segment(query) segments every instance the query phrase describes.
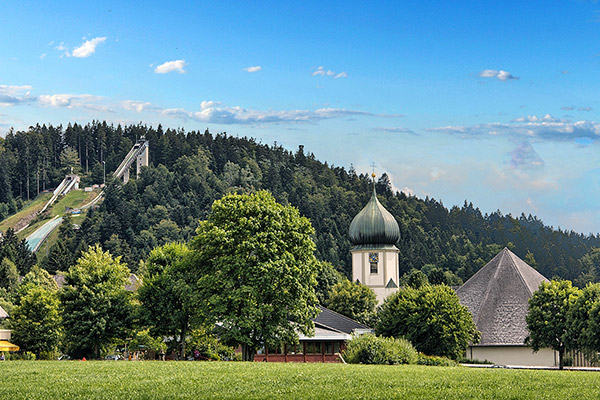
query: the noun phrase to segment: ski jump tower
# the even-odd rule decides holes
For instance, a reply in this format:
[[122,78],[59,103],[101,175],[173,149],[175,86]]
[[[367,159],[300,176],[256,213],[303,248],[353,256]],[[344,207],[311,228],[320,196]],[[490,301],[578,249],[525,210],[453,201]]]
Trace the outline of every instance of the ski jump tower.
[[114,177],[122,178],[124,183],[127,183],[129,179],[129,171],[134,162],[136,163],[136,177],[139,177],[140,171],[142,166],[148,166],[149,160],[149,142],[143,137],[137,141],[113,174]]

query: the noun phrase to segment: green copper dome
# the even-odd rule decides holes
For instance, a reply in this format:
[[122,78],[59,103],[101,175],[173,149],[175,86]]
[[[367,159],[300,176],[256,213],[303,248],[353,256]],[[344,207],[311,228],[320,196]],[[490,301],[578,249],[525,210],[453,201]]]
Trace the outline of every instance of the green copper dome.
[[355,246],[352,250],[368,249],[396,249],[395,244],[400,239],[400,233],[398,224],[394,217],[382,206],[378,199],[374,187],[373,194],[367,205],[353,218],[349,230],[350,240]]

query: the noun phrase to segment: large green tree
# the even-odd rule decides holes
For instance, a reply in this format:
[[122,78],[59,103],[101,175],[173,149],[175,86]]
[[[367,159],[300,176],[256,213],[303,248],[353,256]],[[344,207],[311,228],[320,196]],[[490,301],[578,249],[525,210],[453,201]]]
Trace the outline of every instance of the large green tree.
[[150,332],[153,336],[169,336],[175,338],[180,357],[184,358],[186,339],[194,318],[193,291],[193,285],[198,278],[188,273],[193,271],[185,265],[190,251],[186,245],[177,243],[171,243],[153,249],[145,265],[146,271],[143,277],[143,283],[138,292],[138,297],[140,301],[140,311],[142,323],[151,327]]
[[326,304],[328,308],[339,313],[364,324],[372,326],[375,321],[376,314],[375,309],[377,302],[376,296],[373,290],[369,287],[363,284],[356,282],[352,282],[345,278],[343,281],[333,286],[330,293]]
[[529,310],[526,319],[529,332],[526,343],[532,347],[534,351],[548,347],[558,352],[559,358],[559,369],[563,369],[563,362],[565,351],[574,348],[575,344],[569,333],[569,327],[568,316],[577,300],[580,293],[579,288],[573,287],[570,280],[553,280],[549,282],[542,282],[529,301]]
[[384,336],[403,337],[410,341],[416,349],[428,355],[446,356],[455,360],[463,356],[469,344],[479,342],[480,335],[467,308],[460,303],[456,294],[449,286],[425,284],[419,288],[406,287],[391,295],[386,298],[380,310],[376,333]]
[[40,266],[35,265],[23,278],[16,292],[15,298],[18,303],[22,297],[26,296],[29,291],[34,288],[39,287],[49,291],[54,291],[58,290],[58,286],[56,282],[45,269],[38,267]]
[[312,319],[317,313],[315,290],[316,261],[313,252],[315,247],[311,237],[314,231],[308,219],[300,216],[297,209],[277,203],[270,193],[261,191],[250,195],[230,194],[215,202],[207,221],[201,221],[192,244],[194,258],[191,266],[199,276],[197,284],[198,307],[208,323],[219,323],[222,329],[221,338],[230,345],[242,345],[243,360],[252,360],[258,347],[297,342],[299,333],[310,334],[313,328]]
[[41,356],[50,357],[57,350],[61,339],[61,316],[59,310],[59,300],[56,290],[49,290],[43,287],[33,287],[20,299],[20,304],[13,309],[10,321],[10,327],[13,331],[12,340],[24,350],[34,352],[39,359]]
[[75,265],[70,268],[65,276],[65,285],[60,292],[60,296],[66,345],[70,355],[77,357],[83,356],[99,358],[101,349],[115,339],[124,339],[131,320],[132,313],[131,294],[124,288],[129,276],[129,269],[120,262],[120,257],[115,258],[108,252],[103,252],[101,246],[97,245],[84,252]]
[[568,329],[567,334],[569,343],[571,343],[571,347],[584,352],[592,356],[600,350],[600,334],[593,325],[592,311],[597,303],[600,303],[600,284],[587,284],[584,288],[580,290],[579,295],[567,314],[567,325]]

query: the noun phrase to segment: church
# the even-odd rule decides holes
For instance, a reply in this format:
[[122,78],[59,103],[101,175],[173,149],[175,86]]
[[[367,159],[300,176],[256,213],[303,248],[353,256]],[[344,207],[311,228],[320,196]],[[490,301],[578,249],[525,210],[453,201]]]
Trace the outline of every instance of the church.
[[[505,248],[460,287],[455,289],[462,305],[466,306],[473,316],[473,320],[482,335],[480,344],[470,345],[465,356],[470,359],[487,360],[497,364],[539,366],[553,367],[557,365],[557,355],[550,349],[543,349],[535,353],[523,343],[528,333],[525,317],[528,311],[528,302],[541,283],[548,280],[509,250]],[[400,238],[399,225],[391,213],[387,211],[379,201],[375,189],[375,174],[373,174],[373,193],[367,204],[352,220],[349,230],[349,234],[352,245],[352,279],[373,289],[380,305],[385,298],[399,290],[399,249],[395,246]]]

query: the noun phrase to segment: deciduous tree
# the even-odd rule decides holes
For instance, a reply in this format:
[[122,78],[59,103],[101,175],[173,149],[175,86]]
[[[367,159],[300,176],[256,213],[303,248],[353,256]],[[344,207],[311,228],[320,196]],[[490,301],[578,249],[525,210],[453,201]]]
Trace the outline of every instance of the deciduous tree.
[[207,221],[201,221],[191,247],[195,252],[192,266],[199,276],[197,292],[198,305],[208,323],[219,323],[222,329],[220,336],[228,344],[242,346],[244,360],[252,360],[258,347],[297,342],[299,333],[308,334],[314,329],[311,318],[317,315],[315,288],[316,262],[313,253],[315,246],[310,236],[314,231],[308,219],[300,216],[297,209],[277,203],[270,193],[261,191],[255,194],[246,195],[230,194],[215,202]]
[[189,332],[194,314],[192,286],[198,277],[188,273],[193,271],[181,264],[186,262],[190,251],[186,245],[177,243],[170,243],[152,250],[145,266],[147,271],[143,277],[143,283],[137,292],[141,304],[140,311],[143,323],[151,327],[150,333],[155,336],[170,336],[175,338],[180,357],[184,358],[186,338]]
[[569,335],[568,315],[573,307],[580,293],[579,288],[573,287],[570,280],[554,280],[550,282],[542,282],[537,290],[529,301],[529,309],[526,321],[530,333],[525,342],[536,351],[542,348],[548,347],[558,352],[559,356],[559,369],[563,369],[563,361],[565,351],[575,346]]
[[461,304],[455,292],[449,287],[445,285],[430,285],[426,284],[417,289],[409,287],[403,289],[385,299],[378,316],[379,321],[376,327],[376,333],[384,336],[403,337],[410,341],[416,349],[428,355],[442,356],[456,359],[463,356],[468,345],[479,341],[480,335],[467,308]]
[[61,317],[59,311],[59,302],[56,290],[49,290],[43,287],[33,287],[22,297],[18,306],[14,307],[10,321],[10,326],[13,331],[12,340],[24,350],[34,352],[38,358],[50,357],[57,349],[60,343],[61,337]]
[[71,267],[65,276],[66,283],[60,293],[65,338],[69,354],[76,357],[85,356],[99,358],[102,347],[109,344],[115,339],[124,338],[131,321],[132,308],[130,300],[132,295],[125,290],[124,286],[129,276],[129,269],[120,262],[120,257],[115,258],[108,252],[103,252],[101,246],[97,245],[84,252],[75,265]]
[[369,287],[363,284],[356,282],[352,282],[345,278],[343,281],[335,285],[331,291],[326,304],[328,308],[339,313],[364,324],[372,326],[375,321],[376,314],[375,309],[377,302],[376,296],[373,290]]

